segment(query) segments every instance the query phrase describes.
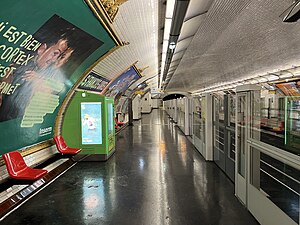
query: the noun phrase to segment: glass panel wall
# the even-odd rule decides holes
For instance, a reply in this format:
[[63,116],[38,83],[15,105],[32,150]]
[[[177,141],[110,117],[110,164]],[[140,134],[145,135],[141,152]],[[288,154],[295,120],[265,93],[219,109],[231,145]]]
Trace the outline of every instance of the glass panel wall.
[[224,156],[223,157],[221,156],[224,151],[224,133],[225,129],[224,124],[224,95],[215,93],[214,98],[214,161],[224,170],[226,169],[222,167],[225,167]]
[[206,97],[201,97],[201,129],[200,133],[202,142],[205,144],[206,142],[205,132],[206,120],[206,111],[205,113],[206,107]]
[[214,143],[215,149],[215,153],[217,153],[219,151],[224,152],[224,146],[225,130],[224,111],[224,95],[222,94],[215,94],[215,102],[214,100],[215,107],[214,105],[215,111],[215,122],[214,120],[215,130],[214,139],[215,145]]
[[246,95],[240,95],[242,96],[238,96],[237,115],[237,141],[238,161],[238,172],[241,176],[245,178],[245,153],[246,133],[246,120],[247,122],[246,115]]
[[229,113],[229,131],[230,129],[229,136],[229,148],[228,157],[232,159],[233,160],[235,160],[235,127],[236,115],[235,117],[236,111],[236,95],[232,94],[231,94],[229,95],[228,95]]
[[185,99],[183,98],[179,98],[178,100],[177,98],[178,118],[177,124],[182,130],[183,131],[184,131],[185,121],[185,107],[184,103]]
[[251,146],[251,155],[250,160],[251,168],[250,179],[250,183],[261,192],[270,200],[293,220],[298,224],[299,222],[299,206],[300,184],[300,175],[299,171],[291,166],[284,163],[262,152],[257,148]]
[[[264,88],[258,95],[251,95],[251,124],[250,137],[257,141],[254,147],[250,146],[250,184],[260,191],[279,208],[298,224],[299,222],[299,207],[300,185],[300,172],[294,164],[290,163],[288,166],[283,159],[283,156],[279,157],[272,147],[273,146],[283,151],[279,154],[290,156],[286,152],[292,153],[298,155],[300,154],[300,86],[299,80],[289,81],[285,81],[274,83],[270,86],[265,84],[263,85],[269,89]],[[269,151],[263,151],[264,147]]]
[[260,97],[258,96],[253,99],[253,110],[252,114],[253,118],[252,123],[251,138],[258,140],[294,154],[300,155],[300,83],[299,79],[294,81],[284,82],[273,84],[271,90],[262,89]]
[[197,97],[198,98],[193,98],[193,135],[200,139],[201,123],[201,99]]
[[205,112],[206,102],[205,97],[197,97],[193,98],[193,135],[195,136],[199,139],[204,143],[205,143],[205,123],[206,117]]

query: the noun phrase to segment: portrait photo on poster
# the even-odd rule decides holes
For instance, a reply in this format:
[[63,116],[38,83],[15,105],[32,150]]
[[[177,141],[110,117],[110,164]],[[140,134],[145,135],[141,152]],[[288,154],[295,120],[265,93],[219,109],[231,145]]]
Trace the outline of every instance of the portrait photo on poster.
[[[25,35],[18,41],[12,42],[13,34],[9,35],[13,30],[4,33],[12,44],[17,43],[14,47],[18,47],[19,51],[27,58],[27,62],[19,63],[20,60],[16,59],[20,55],[11,56],[11,60],[9,66],[15,69],[8,75],[0,79],[0,83],[15,88],[11,91],[6,93],[2,91],[0,98],[0,122],[18,118],[22,118],[21,127],[31,127],[35,124],[40,124],[44,122],[44,117],[49,114],[53,114],[68,91],[73,85],[70,79],[73,74],[88,57],[97,49],[103,45],[102,41],[94,37],[61,17],[57,15],[52,15],[33,35]],[[5,64],[7,60],[1,63]]]

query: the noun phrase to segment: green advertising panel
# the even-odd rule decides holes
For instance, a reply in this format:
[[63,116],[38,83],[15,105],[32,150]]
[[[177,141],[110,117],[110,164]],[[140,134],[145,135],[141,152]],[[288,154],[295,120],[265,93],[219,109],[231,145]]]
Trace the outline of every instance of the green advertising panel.
[[84,1],[72,0],[65,1],[55,0],[49,1],[43,0],[35,1],[31,0],[17,1],[2,0],[0,11],[0,127],[1,134],[0,139],[0,154],[35,144],[52,138],[56,116],[60,106],[68,92],[75,83],[94,62],[116,45],[111,37],[93,14]]
[[82,150],[80,154],[91,155],[95,156],[94,159],[107,160],[115,150],[115,140],[114,117],[114,100],[112,97],[108,97],[93,93],[87,92],[76,91],[71,101],[66,110],[62,126],[62,135],[68,145],[77,148],[81,148]]

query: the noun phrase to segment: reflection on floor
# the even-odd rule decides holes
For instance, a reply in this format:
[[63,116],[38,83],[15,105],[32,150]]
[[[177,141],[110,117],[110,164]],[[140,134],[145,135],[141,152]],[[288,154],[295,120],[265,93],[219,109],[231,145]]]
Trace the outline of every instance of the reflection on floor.
[[165,113],[159,110],[154,110],[151,114],[143,115],[142,120],[135,122],[133,127],[128,127],[117,136],[117,150],[114,156],[106,163],[94,162],[83,162],[79,163],[1,222],[2,225],[25,224],[70,224],[74,224],[149,225],[163,225],[167,224],[190,225],[196,224],[211,225],[253,225],[257,223],[247,210],[241,205],[234,195],[234,185],[214,163],[205,162],[189,141],[169,121]]

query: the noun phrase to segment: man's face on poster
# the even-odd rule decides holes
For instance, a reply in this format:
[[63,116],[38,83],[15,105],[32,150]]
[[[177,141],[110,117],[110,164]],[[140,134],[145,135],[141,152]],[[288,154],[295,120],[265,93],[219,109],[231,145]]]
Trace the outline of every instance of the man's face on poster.
[[37,61],[36,62],[39,69],[45,69],[49,67],[51,65],[57,62],[61,55],[66,51],[68,47],[68,43],[67,40],[61,39],[54,45],[48,47],[46,44],[44,44],[39,48],[38,53]]
[[58,68],[65,64],[67,62],[68,62],[69,59],[74,51],[72,48],[68,48],[67,50],[63,52],[59,58],[55,63],[55,68]]

